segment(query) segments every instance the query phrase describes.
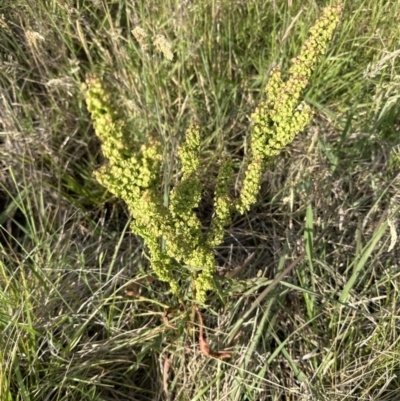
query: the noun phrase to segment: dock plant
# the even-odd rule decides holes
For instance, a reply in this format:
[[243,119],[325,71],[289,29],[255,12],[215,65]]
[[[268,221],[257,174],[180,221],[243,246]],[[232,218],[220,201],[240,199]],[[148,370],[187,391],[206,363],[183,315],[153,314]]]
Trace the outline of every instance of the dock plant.
[[243,162],[245,167],[239,195],[232,196],[231,186],[235,178],[231,159],[227,156],[221,158],[216,179],[213,203],[214,211],[209,229],[205,231],[195,211],[201,199],[203,188],[200,172],[202,161],[200,128],[195,122],[187,129],[184,142],[179,150],[180,169],[177,173],[179,180],[170,192],[168,206],[164,204],[161,179],[162,175],[163,151],[160,139],[150,136],[145,144],[132,139],[110,91],[99,75],[88,76],[85,88],[87,105],[92,117],[95,132],[102,142],[102,151],[107,163],[95,172],[96,179],[116,196],[124,200],[133,219],[131,225],[132,231],[143,239],[147,247],[151,267],[159,280],[169,283],[172,293],[182,299],[184,293],[191,289],[193,298],[202,303],[206,301],[207,291],[215,289],[214,277],[215,265],[213,249],[223,241],[225,227],[229,226],[233,213],[243,214],[254,204],[261,185],[262,177],[271,160],[293,141],[296,135],[305,129],[312,119],[312,109],[302,101],[302,96],[309,83],[312,72],[325,52],[339,20],[342,5],[335,5],[324,9],[321,17],[311,29],[309,37],[302,47],[299,55],[293,59],[285,80],[280,66],[273,67],[264,91],[264,96],[252,115],[252,124],[250,128],[250,151]]

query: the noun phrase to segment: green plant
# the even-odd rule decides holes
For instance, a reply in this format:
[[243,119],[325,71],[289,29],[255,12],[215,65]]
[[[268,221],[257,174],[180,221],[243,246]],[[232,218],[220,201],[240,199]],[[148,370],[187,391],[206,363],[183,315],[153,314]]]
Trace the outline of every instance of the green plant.
[[253,124],[251,129],[250,148],[240,195],[237,199],[232,199],[229,189],[234,177],[231,159],[226,156],[221,163],[216,181],[214,200],[214,214],[208,234],[203,234],[200,221],[194,211],[201,199],[202,185],[199,172],[201,163],[200,129],[195,123],[187,130],[185,143],[179,150],[181,165],[181,178],[170,193],[167,207],[159,190],[161,186],[162,146],[158,138],[150,138],[146,144],[137,143],[130,138],[124,125],[124,117],[117,111],[111,94],[98,75],[88,77],[86,97],[88,108],[91,113],[96,134],[101,139],[103,153],[108,162],[96,172],[96,178],[114,194],[126,202],[130,213],[134,219],[131,226],[133,231],[144,239],[149,250],[151,265],[160,280],[168,282],[174,294],[181,297],[180,284],[190,277],[194,283],[194,298],[201,302],[205,301],[207,291],[215,288],[213,278],[215,267],[212,249],[222,241],[224,228],[230,223],[232,212],[244,213],[254,204],[260,188],[262,174],[273,156],[279,154],[281,150],[292,142],[296,134],[302,131],[311,122],[312,112],[308,105],[301,102],[302,93],[308,84],[311,73],[327,48],[339,19],[341,5],[325,8],[322,16],[310,31],[310,36],[303,46],[299,56],[293,59],[287,81],[283,80],[280,67],[273,68],[265,90],[266,99],[260,102],[252,116]]

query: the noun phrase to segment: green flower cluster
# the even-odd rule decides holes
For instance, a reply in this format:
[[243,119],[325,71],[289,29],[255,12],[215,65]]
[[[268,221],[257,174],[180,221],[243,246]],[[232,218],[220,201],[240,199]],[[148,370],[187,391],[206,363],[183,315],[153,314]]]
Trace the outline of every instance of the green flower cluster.
[[169,211],[163,204],[158,193],[161,182],[162,148],[161,143],[151,138],[147,144],[136,144],[126,133],[122,118],[114,108],[110,92],[104,85],[99,76],[92,76],[87,79],[86,96],[86,101],[88,108],[91,113],[96,134],[102,141],[102,151],[108,163],[95,172],[96,179],[112,193],[126,202],[130,213],[134,218],[132,225],[133,231],[144,239],[150,251],[152,267],[160,279],[169,282],[174,293],[178,293],[178,281],[172,276],[173,262],[168,255],[161,251],[160,240],[165,234],[171,233],[171,228],[165,229],[166,224],[171,220]]
[[307,104],[300,102],[300,98],[309,81],[312,71],[325,52],[328,44],[332,38],[334,30],[338,24],[341,11],[341,5],[325,8],[322,16],[310,31],[310,37],[303,45],[299,56],[293,59],[287,81],[283,81],[280,67],[276,67],[271,71],[271,75],[266,87],[266,100],[260,102],[252,116],[253,124],[251,133],[250,154],[240,197],[236,207],[238,211],[242,213],[249,209],[251,205],[255,203],[261,184],[262,174],[272,156],[279,154],[281,150],[293,141],[297,133],[301,132],[310,122],[312,118],[312,111]]
[[[229,198],[228,187],[233,178],[230,160],[226,159],[220,169],[216,184],[215,213],[212,223],[212,228],[206,236],[202,234],[201,223],[193,210],[200,202],[202,187],[199,177],[200,159],[200,134],[198,125],[191,125],[186,134],[186,141],[179,151],[182,175],[181,179],[171,192],[169,206],[165,206],[160,195],[162,153],[161,144],[154,139],[140,146],[127,138],[125,133],[126,129],[121,118],[113,107],[113,102],[108,91],[98,76],[93,76],[87,79],[86,94],[86,102],[91,113],[96,134],[102,141],[102,149],[104,156],[108,159],[108,163],[95,172],[96,179],[111,192],[125,201],[134,220],[131,225],[133,232],[143,238],[149,250],[151,266],[160,280],[168,282],[174,294],[179,294],[179,279],[184,280],[187,272],[195,276],[196,299],[204,302],[207,290],[214,289],[213,278],[215,267],[212,247],[220,243],[223,237],[223,230],[230,220],[232,202]],[[129,144],[129,152],[127,148],[125,144]],[[163,239],[164,247],[160,247]]]
[[226,157],[222,159],[215,185],[214,202],[214,213],[209,231],[203,235],[201,223],[194,211],[198,206],[201,198],[202,186],[200,179],[200,138],[199,127],[194,124],[187,131],[184,145],[178,150],[181,163],[181,178],[170,193],[168,208],[164,205],[161,194],[162,147],[160,142],[153,138],[143,145],[133,140],[124,124],[124,117],[117,112],[109,91],[98,76],[94,75],[87,79],[86,98],[88,108],[91,113],[96,134],[102,140],[102,151],[108,163],[95,172],[96,179],[111,192],[125,201],[133,218],[131,226],[134,233],[143,238],[149,251],[151,266],[160,280],[168,282],[174,294],[179,295],[179,283],[190,277],[194,280],[196,300],[205,302],[206,291],[214,288],[213,277],[216,270],[212,248],[223,242],[224,228],[230,223],[232,213],[236,210],[243,213],[254,203],[261,184],[261,177],[271,156],[276,155],[294,139],[295,135],[306,127],[313,114],[308,106],[299,102],[300,96],[308,83],[312,70],[324,52],[338,22],[341,6],[325,8],[323,16],[311,30],[311,36],[304,45],[299,56],[295,58],[289,72],[289,79],[284,83],[279,67],[273,70],[266,88],[267,99],[259,104],[252,116],[251,149],[240,197],[236,202],[232,200],[229,189],[234,178],[231,158]]

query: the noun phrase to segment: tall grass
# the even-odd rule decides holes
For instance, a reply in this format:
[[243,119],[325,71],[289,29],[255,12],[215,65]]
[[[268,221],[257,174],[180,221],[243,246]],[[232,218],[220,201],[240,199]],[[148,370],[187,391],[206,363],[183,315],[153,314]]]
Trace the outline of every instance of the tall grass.
[[[311,128],[297,138],[267,171],[257,205],[243,217],[237,217],[226,231],[224,243],[214,250],[221,275],[219,296],[203,314],[207,340],[212,348],[234,352],[231,359],[218,360],[204,357],[198,347],[198,324],[190,324],[191,316],[172,303],[166,287],[152,279],[142,243],[129,232],[129,218],[123,205],[97,184],[91,173],[103,162],[79,86],[88,72],[102,72],[120,95],[120,107],[131,116],[132,135],[142,139],[151,132],[164,140],[166,166],[163,179],[168,183],[176,158],[176,149],[193,116],[208,134],[203,144],[211,164],[224,149],[239,163],[245,150],[250,114],[260,98],[271,64],[280,62],[285,68],[295,56],[326,1],[136,1],[18,1],[2,5],[0,67],[1,184],[0,237],[0,400],[204,400],[208,399],[249,400],[398,400],[399,349],[398,306],[399,253],[397,244],[399,195],[398,22],[400,3],[380,0],[359,0],[346,3],[341,25],[322,64],[315,70],[305,99],[317,112]],[[171,42],[174,58],[169,62],[154,48],[143,49],[130,32],[139,25],[152,37],[161,33]],[[207,195],[198,212],[206,216],[210,209]]]

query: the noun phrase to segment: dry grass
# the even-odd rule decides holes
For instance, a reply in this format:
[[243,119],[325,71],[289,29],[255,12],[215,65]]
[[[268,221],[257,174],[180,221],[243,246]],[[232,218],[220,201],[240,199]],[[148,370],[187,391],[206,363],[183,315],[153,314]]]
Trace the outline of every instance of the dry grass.
[[[0,20],[0,127],[1,135],[0,216],[0,400],[7,400],[380,400],[398,400],[399,381],[399,330],[398,313],[400,258],[397,244],[399,199],[399,68],[397,44],[400,3],[370,0],[347,3],[341,25],[324,63],[315,72],[306,99],[317,111],[313,124],[280,156],[266,173],[258,204],[244,217],[235,218],[222,245],[215,250],[219,273],[236,271],[235,278],[219,277],[220,292],[210,295],[208,307],[202,311],[208,340],[213,349],[233,351],[233,358],[224,361],[205,357],[198,348],[198,321],[191,329],[190,314],[179,308],[167,317],[176,330],[165,325],[164,312],[176,304],[162,284],[152,281],[141,240],[130,235],[125,207],[96,183],[91,172],[103,162],[79,87],[87,72],[100,71],[120,94],[121,108],[126,111],[132,134],[142,139],[150,132],[161,136],[165,142],[166,180],[170,179],[176,148],[190,120],[195,117],[204,131],[205,164],[215,161],[222,150],[230,152],[241,163],[250,115],[261,94],[269,66],[281,60],[285,66],[297,52],[318,12],[314,3],[273,1],[157,2],[54,1],[46,2],[19,0],[1,10],[5,17]],[[173,61],[166,60],[152,43],[161,34],[172,44]],[[148,33],[148,46],[138,43],[130,31],[139,26]],[[273,280],[300,255],[304,255],[282,280]],[[206,197],[201,211],[206,219],[210,209]],[[253,258],[243,269],[239,268],[251,254]]]

